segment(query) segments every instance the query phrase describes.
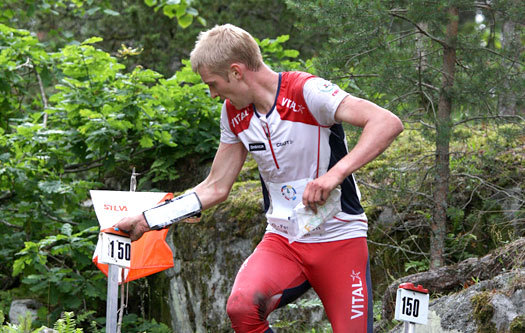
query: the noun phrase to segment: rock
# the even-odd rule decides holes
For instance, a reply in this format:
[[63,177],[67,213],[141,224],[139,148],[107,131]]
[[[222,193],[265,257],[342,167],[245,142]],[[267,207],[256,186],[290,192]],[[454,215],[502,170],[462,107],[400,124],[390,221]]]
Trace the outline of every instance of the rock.
[[488,254],[480,258],[470,258],[451,266],[440,267],[440,268],[410,275],[399,279],[390,284],[383,296],[383,318],[387,320],[391,320],[394,314],[396,290],[400,283],[410,282],[416,285],[420,284],[431,291],[431,293],[448,293],[456,291],[463,286],[466,287],[474,282],[474,280],[481,281],[489,280],[505,272],[510,270],[524,267],[525,259],[525,237],[521,237],[503,247],[499,248]]
[[377,222],[378,224],[383,225],[390,226],[394,224],[397,220],[396,215],[395,217],[394,210],[390,207],[385,207],[381,212],[378,217]]
[[[486,333],[507,332],[511,331],[511,326],[518,320],[525,317],[525,267],[501,274],[489,280],[479,282],[459,292],[444,296],[432,301],[429,308],[429,319],[427,325],[417,325],[417,333],[473,333],[482,332]],[[401,325],[390,332],[402,332]]]
[[44,326],[45,327],[40,328],[39,333],[58,333],[60,332],[55,330]]
[[18,325],[20,323],[19,318],[25,316],[29,312],[31,316],[32,320],[37,319],[37,312],[39,308],[43,306],[42,304],[35,300],[31,299],[20,299],[12,301],[9,313],[9,319],[10,323]]

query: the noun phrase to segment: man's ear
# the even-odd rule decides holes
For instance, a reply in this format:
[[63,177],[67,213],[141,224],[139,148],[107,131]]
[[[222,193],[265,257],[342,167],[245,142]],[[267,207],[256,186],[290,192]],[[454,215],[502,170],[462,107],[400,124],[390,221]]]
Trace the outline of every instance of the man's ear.
[[230,66],[230,73],[234,79],[239,80],[242,78],[243,74],[243,66],[242,66],[238,63],[232,63]]

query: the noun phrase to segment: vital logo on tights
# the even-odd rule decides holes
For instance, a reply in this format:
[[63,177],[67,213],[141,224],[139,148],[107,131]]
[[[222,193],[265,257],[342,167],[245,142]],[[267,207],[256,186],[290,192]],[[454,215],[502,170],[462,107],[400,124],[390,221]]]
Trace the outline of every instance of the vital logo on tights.
[[363,292],[363,284],[360,275],[361,272],[356,272],[352,270],[351,279],[352,277],[352,298],[351,311],[352,313],[351,318],[352,320],[363,316],[365,308],[365,300]]

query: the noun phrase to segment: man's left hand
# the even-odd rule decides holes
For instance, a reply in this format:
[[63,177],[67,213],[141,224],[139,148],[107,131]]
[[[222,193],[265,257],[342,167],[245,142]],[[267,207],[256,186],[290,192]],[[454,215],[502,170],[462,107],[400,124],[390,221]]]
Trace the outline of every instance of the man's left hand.
[[340,182],[338,178],[328,173],[307,183],[306,187],[303,193],[302,201],[305,207],[310,208],[317,215],[317,207],[325,204],[332,190],[340,184]]

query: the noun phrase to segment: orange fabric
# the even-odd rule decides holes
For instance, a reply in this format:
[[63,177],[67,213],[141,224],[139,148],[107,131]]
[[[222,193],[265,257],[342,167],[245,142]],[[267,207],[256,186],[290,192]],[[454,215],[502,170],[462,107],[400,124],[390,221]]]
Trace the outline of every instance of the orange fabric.
[[[124,282],[129,282],[164,270],[173,267],[173,254],[165,239],[169,229],[162,229],[162,230],[148,231],[138,240],[131,243],[131,266]],[[98,255],[92,259],[98,268],[107,276],[109,268],[107,264],[98,263]],[[173,194],[169,193],[160,201],[162,202],[173,198]]]

